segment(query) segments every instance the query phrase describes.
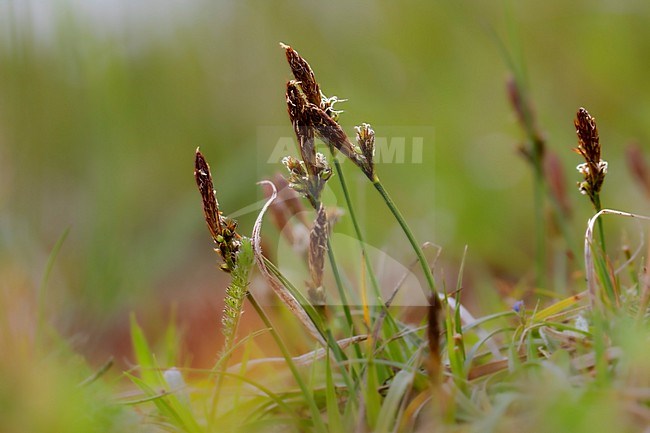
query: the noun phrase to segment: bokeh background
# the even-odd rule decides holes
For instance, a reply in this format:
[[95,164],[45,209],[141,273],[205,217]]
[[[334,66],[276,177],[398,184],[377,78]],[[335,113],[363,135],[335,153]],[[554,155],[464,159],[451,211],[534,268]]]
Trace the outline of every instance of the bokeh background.
[[[196,365],[208,365],[219,349],[220,303],[226,278],[217,271],[192,174],[194,150],[199,145],[212,165],[221,205],[225,212],[243,209],[263,198],[257,183],[283,168],[267,161],[279,137],[268,131],[289,130],[283,88],[290,74],[278,42],[289,43],[310,61],[326,94],[345,98],[341,123],[348,131],[362,122],[371,122],[379,136],[397,128],[425,131],[422,163],[380,164],[380,175],[419,237],[442,246],[439,275],[447,274],[452,288],[466,244],[465,290],[473,294],[478,312],[489,313],[490,305],[479,302],[483,295],[530,285],[534,257],[531,171],[516,149],[525,138],[509,105],[504,83],[509,75],[508,56],[524,71],[541,129],[564,168],[576,239],[581,237],[592,207],[576,190],[578,156],[571,152],[576,143],[572,121],[577,107],[586,106],[597,119],[610,171],[602,197],[605,206],[648,214],[648,203],[625,166],[624,149],[634,139],[646,150],[650,139],[650,31],[650,4],[642,1],[452,2],[337,1],[319,2],[61,0],[57,1],[3,0],[0,4],[0,317],[4,339],[16,348],[33,337],[39,293],[47,321],[95,366],[111,355],[129,357],[128,316],[133,310],[151,336],[161,335],[173,316],[185,334],[185,346]],[[408,246],[368,183],[352,167],[345,167],[369,242],[405,264],[412,260]],[[45,291],[39,291],[52,248],[68,230]],[[239,216],[242,233],[249,233],[256,213],[244,212]],[[277,234],[269,224],[267,248],[272,256]],[[337,230],[350,231],[345,215]]]

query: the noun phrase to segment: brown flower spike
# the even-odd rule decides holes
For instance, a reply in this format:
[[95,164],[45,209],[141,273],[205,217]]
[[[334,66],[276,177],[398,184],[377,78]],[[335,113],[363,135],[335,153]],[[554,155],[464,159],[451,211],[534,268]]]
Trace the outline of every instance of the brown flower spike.
[[306,168],[310,175],[314,176],[317,174],[316,169],[316,156],[314,132],[305,113],[308,103],[304,96],[299,89],[296,81],[291,81],[287,82],[286,98],[288,113],[295,133],[298,140],[300,152]]
[[295,78],[299,83],[306,97],[309,102],[318,106],[321,106],[321,92],[312,69],[307,61],[298,54],[294,49],[287,45],[280,43],[280,46],[284,49],[290,67]]
[[574,121],[575,126],[578,139],[578,147],[573,150],[584,158],[585,162],[577,166],[577,170],[583,175],[585,180],[578,183],[579,189],[582,194],[588,195],[594,205],[598,208],[599,204],[598,195],[601,189],[607,170],[607,162],[601,159],[601,146],[599,140],[599,136],[595,120],[584,108],[580,108]]
[[195,169],[194,174],[197,185],[203,201],[204,216],[213,240],[221,235],[221,227],[219,221],[219,217],[220,213],[218,209],[218,203],[216,199],[215,192],[208,163],[197,147],[195,161]]
[[224,261],[221,269],[229,273],[235,266],[240,243],[240,235],[236,232],[237,222],[229,218],[224,218],[219,210],[210,170],[208,163],[198,148],[196,151],[194,175],[202,199],[205,219],[212,238],[216,245],[215,251],[219,253]]

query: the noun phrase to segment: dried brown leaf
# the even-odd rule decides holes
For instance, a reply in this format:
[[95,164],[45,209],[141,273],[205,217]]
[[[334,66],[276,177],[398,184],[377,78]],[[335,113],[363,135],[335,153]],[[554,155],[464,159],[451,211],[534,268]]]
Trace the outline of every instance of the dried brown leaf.
[[252,241],[255,259],[258,267],[264,278],[279,298],[304,326],[311,336],[325,346],[327,344],[304,309],[291,293],[284,286],[269,270],[265,264],[264,257],[261,246],[261,230],[264,215],[271,204],[277,198],[277,190],[274,184],[269,181],[263,181],[258,184],[271,186],[272,190],[271,196],[267,201],[259,213],[254,225],[252,235]]

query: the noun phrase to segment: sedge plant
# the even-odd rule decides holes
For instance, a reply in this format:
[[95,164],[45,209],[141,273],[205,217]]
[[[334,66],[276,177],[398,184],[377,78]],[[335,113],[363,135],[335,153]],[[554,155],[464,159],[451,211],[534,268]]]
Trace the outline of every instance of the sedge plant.
[[[577,152],[586,159],[579,169],[586,179],[578,185],[598,212],[589,222],[585,240],[585,264],[588,287],[562,299],[526,305],[521,300],[512,307],[475,319],[460,305],[464,264],[459,267],[458,284],[450,294],[443,280],[438,284],[417,240],[381,182],[374,166],[374,129],[366,123],[356,128],[356,145],[344,133],[332,104],[338,99],[324,97],[308,63],[288,46],[284,46],[295,80],[289,81],[286,88],[287,109],[298,140],[300,155],[284,158],[289,189],[309,203],[314,219],[300,222],[308,229],[304,262],[309,276],[302,289],[261,251],[262,220],[269,207],[284,224],[291,224],[278,211],[297,207],[293,197],[276,209],[277,187],[268,181],[268,198],[249,237],[240,236],[236,223],[220,213],[208,164],[198,150],[195,157],[195,176],[202,199],[205,219],[219,258],[220,268],[231,276],[224,293],[226,305],[221,323],[226,340],[215,369],[207,372],[209,397],[195,396],[178,369],[161,370],[138,325],[133,320],[132,335],[140,375],[128,374],[143,392],[141,397],[124,402],[130,405],[155,404],[157,419],[167,430],[183,432],[246,431],[277,431],[340,432],[345,431],[414,432],[519,431],[523,424],[534,431],[560,430],[572,420],[577,432],[590,431],[588,426],[611,426],[610,416],[615,413],[624,431],[631,431],[650,419],[645,412],[650,384],[633,384],[631,364],[638,370],[642,356],[635,352],[635,341],[648,338],[647,322],[650,291],[641,273],[645,265],[634,253],[626,255],[630,286],[605,305],[608,315],[594,309],[594,297],[610,298],[606,284],[622,286],[620,275],[612,278],[600,219],[600,215],[638,216],[601,208],[599,195],[608,164],[602,161],[595,120],[582,108],[575,123],[579,141]],[[355,164],[379,192],[411,244],[431,290],[426,317],[409,325],[389,306],[401,283],[376,311],[363,298],[358,310],[348,303],[353,288],[336,259],[336,245],[330,237],[334,220],[321,193],[333,175],[339,177],[361,246],[363,237],[336,158],[333,171],[324,155],[317,151],[317,138]],[[296,355],[247,288],[255,267],[313,341],[313,350]],[[249,359],[247,351],[239,365],[230,365],[231,355],[259,334],[238,339],[237,330],[246,299],[255,310],[282,353],[282,358]],[[273,388],[272,378],[254,379],[250,372],[258,366],[280,365],[293,380],[292,385]],[[230,395],[224,391],[224,377],[239,381],[253,392]],[[339,306],[331,302],[326,287],[332,276],[343,303]],[[366,251],[362,250],[364,270],[379,290],[379,284]],[[632,323],[637,340],[629,340],[623,330]],[[575,405],[583,407],[590,415],[575,414]],[[632,387],[634,392],[623,395],[620,384]],[[331,276],[326,270],[325,261],[330,261]]]

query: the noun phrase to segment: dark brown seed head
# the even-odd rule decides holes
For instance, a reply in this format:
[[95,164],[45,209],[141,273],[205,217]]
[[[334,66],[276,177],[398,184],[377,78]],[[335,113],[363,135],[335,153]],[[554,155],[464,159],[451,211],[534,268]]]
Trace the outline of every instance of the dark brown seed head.
[[287,82],[286,89],[286,99],[289,116],[293,125],[305,123],[304,114],[303,114],[306,109],[308,102],[302,92],[301,92],[297,82],[293,80]]
[[374,151],[374,132],[370,128],[363,133],[364,139],[363,147],[359,146],[354,146],[350,141],[338,123],[317,106],[309,104],[307,114],[317,136],[321,138],[327,145],[335,148],[348,158],[363,171],[369,179],[374,181],[374,168],[372,159]]
[[577,113],[574,123],[578,140],[578,146],[573,150],[584,158],[585,163],[579,165],[578,170],[583,176],[585,180],[578,183],[580,192],[588,196],[596,208],[599,208],[597,196],[602,187],[605,175],[607,174],[607,162],[601,159],[601,146],[599,140],[599,136],[595,120],[584,108],[580,108]]
[[199,149],[197,148],[196,152],[194,176],[202,198],[204,213],[204,217],[211,235],[213,239],[217,242],[217,237],[221,235],[221,227],[219,210],[209,166]]
[[301,155],[308,173],[313,176],[316,175],[316,155],[314,133],[313,129],[310,124],[308,116],[306,116],[306,111],[308,103],[304,96],[300,91],[295,81],[289,81],[287,84],[286,98],[288,111],[298,142]]
[[332,146],[338,150],[358,165],[358,155],[354,150],[353,146],[348,139],[345,133],[337,122],[335,121],[320,108],[313,104],[309,104],[307,111],[307,115],[316,133],[327,145]]
[[599,141],[599,137],[595,119],[590,115],[586,109],[580,108],[574,121],[578,138],[578,146],[576,151],[584,157],[586,162],[589,163],[598,164],[601,159],[601,147]]
[[237,221],[223,217],[219,211],[215,192],[209,166],[197,147],[196,153],[194,173],[197,185],[202,197],[203,206],[205,219],[212,238],[216,245],[215,249],[221,256],[225,263],[220,266],[222,270],[229,272],[233,269],[237,262],[237,254],[239,250],[241,236],[236,232],[237,226]]
[[287,45],[280,43],[281,47],[285,49],[285,53],[290,67],[295,78],[300,84],[306,97],[309,102],[319,106],[321,105],[321,92],[312,69],[307,61],[298,54],[294,49]]

